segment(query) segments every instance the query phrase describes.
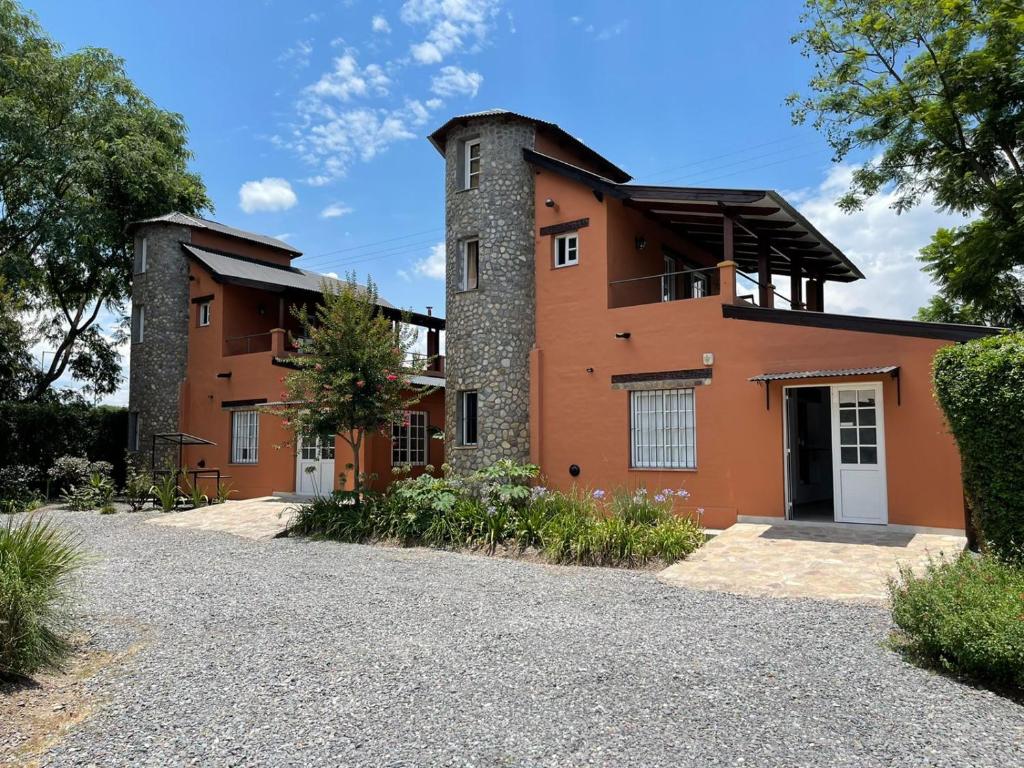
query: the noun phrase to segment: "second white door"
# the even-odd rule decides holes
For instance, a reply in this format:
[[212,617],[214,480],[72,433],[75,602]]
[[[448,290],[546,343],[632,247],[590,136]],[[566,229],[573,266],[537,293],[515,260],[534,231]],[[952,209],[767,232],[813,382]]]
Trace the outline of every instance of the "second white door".
[[832,386],[832,442],[835,521],[840,522],[887,524],[887,490],[885,460],[884,422],[882,402],[882,386],[879,382]]
[[335,486],[335,437],[332,435],[323,437],[306,436],[301,438],[297,447],[296,486],[296,494],[315,496],[331,494]]

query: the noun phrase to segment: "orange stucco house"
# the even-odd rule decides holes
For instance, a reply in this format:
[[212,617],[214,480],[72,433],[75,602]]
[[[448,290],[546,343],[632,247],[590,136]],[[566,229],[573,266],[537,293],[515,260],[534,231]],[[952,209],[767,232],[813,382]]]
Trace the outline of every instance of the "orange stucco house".
[[[362,460],[383,487],[397,464],[442,464],[467,472],[504,457],[537,463],[548,486],[559,488],[686,488],[708,527],[726,527],[739,519],[772,518],[963,530],[965,519],[958,453],[931,392],[930,364],[937,348],[997,332],[989,328],[851,316],[827,312],[826,284],[863,279],[856,265],[775,191],[631,185],[630,175],[552,123],[497,109],[453,118],[429,136],[443,157],[447,252],[446,317],[412,313],[411,320],[427,331],[427,355],[436,357],[444,331],[446,356],[413,383],[443,387],[424,399],[409,427],[373,437]],[[292,349],[290,304],[316,300],[322,277],[290,265],[301,254],[285,242],[172,213],[133,225],[136,253],[130,395],[131,447],[152,452],[155,435],[185,433],[205,442],[177,446],[186,463],[223,471],[242,498],[278,492],[312,493],[334,487],[345,463],[344,444],[323,438],[296,445],[278,419],[260,407],[276,401]],[[399,311],[382,300],[381,311],[398,319]],[[774,283],[781,274],[791,285],[785,294]],[[444,442],[427,438],[443,429]]]
[[[135,257],[129,402],[129,449],[138,452],[141,461],[161,470],[167,461],[199,471],[198,482],[212,493],[218,476],[234,490],[232,498],[249,498],[278,493],[317,494],[335,489],[352,458],[348,445],[334,436],[310,436],[298,440],[273,413],[273,404],[282,402],[282,379],[287,373],[302,331],[290,311],[292,306],[317,302],[325,276],[290,265],[301,253],[286,242],[176,213],[133,224]],[[444,430],[443,357],[438,354],[445,320],[430,314],[404,313],[380,298],[379,311],[396,322],[403,319],[425,330],[426,363],[411,383],[426,394],[410,412],[408,426],[396,425],[386,434],[370,434],[359,463],[378,488],[391,483],[393,466],[408,465],[414,475],[443,462],[443,442],[430,437]]]

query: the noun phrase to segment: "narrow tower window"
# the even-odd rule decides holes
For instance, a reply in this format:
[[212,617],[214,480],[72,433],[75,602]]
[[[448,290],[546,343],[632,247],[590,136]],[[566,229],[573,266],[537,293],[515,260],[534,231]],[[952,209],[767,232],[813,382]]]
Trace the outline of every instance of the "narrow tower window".
[[135,273],[145,273],[147,270],[147,238],[141,238],[139,247],[136,253]]
[[133,306],[132,315],[132,323],[131,327],[132,333],[132,341],[136,343],[141,343],[144,341],[145,321],[145,305],[137,304]]
[[477,444],[478,393],[474,390],[460,392],[458,415],[459,436],[461,445],[472,446]]
[[476,290],[479,286],[479,240],[475,239],[471,239],[463,242],[463,252],[461,280],[461,290]]
[[475,189],[479,187],[481,155],[481,147],[479,138],[465,142],[464,149],[465,154],[464,159],[464,166],[465,170],[464,185],[464,189]]
[[211,302],[207,301],[199,304],[198,307],[198,326],[209,326],[211,319]]

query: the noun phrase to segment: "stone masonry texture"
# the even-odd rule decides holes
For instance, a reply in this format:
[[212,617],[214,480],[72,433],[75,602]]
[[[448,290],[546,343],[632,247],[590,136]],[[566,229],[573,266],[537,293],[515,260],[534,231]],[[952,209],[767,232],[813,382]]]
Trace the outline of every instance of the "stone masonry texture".
[[[522,155],[522,147],[534,147],[534,127],[526,123],[503,117],[483,117],[449,132],[445,154],[446,248],[446,458],[456,471],[471,471],[507,457],[521,462],[529,460],[529,354],[535,340],[534,208],[534,176]],[[478,393],[478,446],[460,447],[457,438],[457,404],[460,391],[476,389]],[[480,139],[482,167],[478,189],[463,190],[460,155],[466,139]],[[479,238],[479,289],[460,291],[462,242],[472,238]]]
[[[141,247],[142,239],[146,238],[147,270],[134,275],[132,293],[133,306],[145,306],[143,343],[132,341],[130,351],[129,410],[139,413],[139,442],[140,462],[148,466],[153,433],[179,431],[180,387],[186,375],[189,322],[189,278],[186,257],[180,244],[191,240],[188,227],[159,223],[139,227],[135,234],[136,254]],[[177,458],[177,451],[158,450],[157,462],[160,466],[166,458]]]

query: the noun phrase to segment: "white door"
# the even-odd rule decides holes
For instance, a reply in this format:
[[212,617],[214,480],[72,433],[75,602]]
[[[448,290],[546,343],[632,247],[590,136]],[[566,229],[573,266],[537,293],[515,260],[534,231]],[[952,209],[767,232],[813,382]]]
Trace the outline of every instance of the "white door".
[[330,494],[334,489],[335,437],[331,435],[322,438],[309,436],[300,438],[297,448],[296,493],[302,495],[320,496]]
[[882,386],[879,382],[832,386],[832,442],[835,521],[840,522],[887,524],[887,492],[885,462],[884,423],[882,401]]
[[678,266],[675,258],[664,254],[663,260],[664,266],[664,272],[662,278],[662,302],[673,301],[677,299],[677,279],[678,275],[674,274],[678,271]]

